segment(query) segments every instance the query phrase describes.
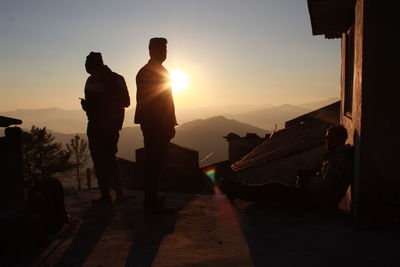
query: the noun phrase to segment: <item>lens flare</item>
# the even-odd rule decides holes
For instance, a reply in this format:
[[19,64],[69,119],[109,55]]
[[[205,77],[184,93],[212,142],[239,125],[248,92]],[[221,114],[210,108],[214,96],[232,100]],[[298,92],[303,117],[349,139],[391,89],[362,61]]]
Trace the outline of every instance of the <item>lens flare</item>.
[[211,167],[211,168],[205,170],[204,172],[210,179],[213,183],[214,185],[216,182],[215,176],[216,174],[216,169],[215,167]]
[[213,167],[206,168],[203,172],[206,176],[207,175],[212,182],[213,184],[214,193],[217,195],[221,195],[221,192],[217,184],[216,183],[216,171],[217,171],[215,166],[211,166]]

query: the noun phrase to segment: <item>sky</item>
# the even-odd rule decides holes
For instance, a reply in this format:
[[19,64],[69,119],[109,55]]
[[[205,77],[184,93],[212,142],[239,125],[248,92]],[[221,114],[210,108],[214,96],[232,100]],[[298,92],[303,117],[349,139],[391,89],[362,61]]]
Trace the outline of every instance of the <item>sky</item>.
[[125,77],[133,105],[136,91],[135,78],[137,72],[148,60],[148,40],[153,37],[164,37],[168,39],[168,57],[164,65],[170,72],[179,69],[188,76],[188,89],[173,95],[178,109],[212,106],[255,105],[270,104],[274,105],[287,103],[292,104],[311,102],[339,96],[340,80],[340,40],[326,40],[321,36],[312,36],[310,20],[306,0],[148,0],[144,1],[124,0],[0,0],[0,111],[56,107],[69,110],[80,109],[78,97],[83,97],[83,89],[87,74],[84,68],[84,61],[90,51],[102,52],[104,61],[111,69]]

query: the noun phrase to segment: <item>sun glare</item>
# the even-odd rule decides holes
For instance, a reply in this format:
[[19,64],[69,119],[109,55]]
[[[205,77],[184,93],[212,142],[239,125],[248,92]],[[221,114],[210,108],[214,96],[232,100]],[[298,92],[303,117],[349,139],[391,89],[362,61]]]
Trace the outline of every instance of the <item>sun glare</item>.
[[178,93],[183,91],[187,89],[188,87],[188,76],[183,72],[179,70],[175,70],[171,72],[170,76],[171,80],[172,90],[174,93]]

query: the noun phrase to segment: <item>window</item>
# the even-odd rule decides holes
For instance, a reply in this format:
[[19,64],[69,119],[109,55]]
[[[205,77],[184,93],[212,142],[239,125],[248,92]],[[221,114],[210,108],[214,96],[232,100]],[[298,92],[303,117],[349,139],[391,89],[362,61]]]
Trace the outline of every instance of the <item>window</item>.
[[350,117],[351,117],[352,113],[353,95],[354,70],[354,24],[348,31],[346,34],[346,41],[345,62],[346,60],[345,67],[345,82],[344,103],[344,114]]

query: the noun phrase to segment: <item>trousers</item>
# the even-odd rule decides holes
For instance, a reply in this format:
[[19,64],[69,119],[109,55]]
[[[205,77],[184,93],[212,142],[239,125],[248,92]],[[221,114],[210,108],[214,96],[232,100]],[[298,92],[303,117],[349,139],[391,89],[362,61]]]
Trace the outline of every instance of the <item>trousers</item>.
[[117,146],[119,137],[119,130],[105,127],[97,127],[89,122],[87,132],[89,143],[89,147],[100,191],[102,196],[109,196],[111,189],[114,189],[117,194],[122,194],[122,186],[119,167],[116,155],[118,148]]
[[142,130],[144,139],[145,158],[144,165],[144,175],[145,203],[153,203],[157,201],[157,197],[159,182],[165,171],[165,166],[166,164],[168,147],[170,142],[170,137],[154,127],[144,125],[140,125]]

